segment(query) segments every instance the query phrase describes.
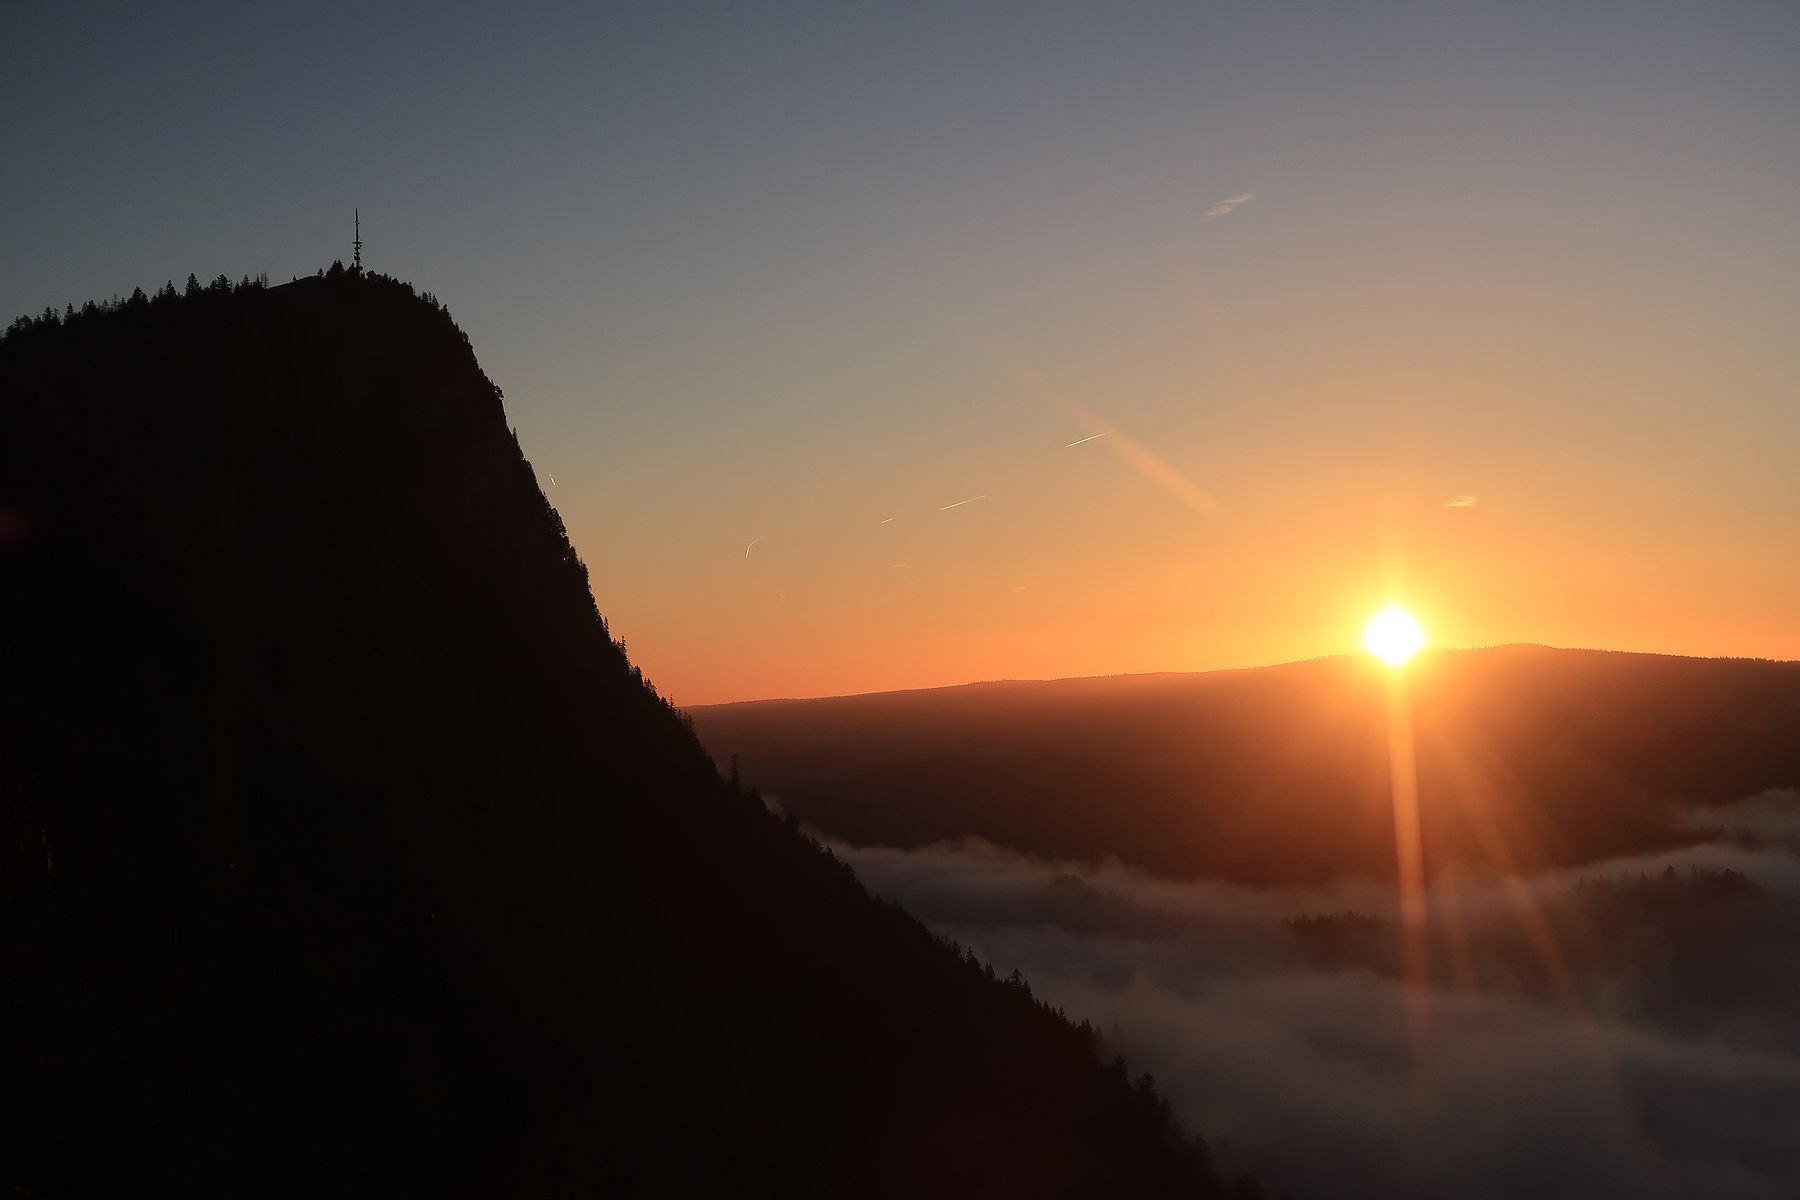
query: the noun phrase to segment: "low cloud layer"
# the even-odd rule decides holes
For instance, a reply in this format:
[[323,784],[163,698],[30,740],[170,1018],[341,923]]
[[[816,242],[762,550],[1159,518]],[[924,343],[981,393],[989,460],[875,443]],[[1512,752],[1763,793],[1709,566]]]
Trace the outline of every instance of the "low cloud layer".
[[1718,807],[1688,810],[1680,816],[1681,823],[1691,828],[1717,831],[1756,844],[1765,842],[1784,845],[1789,849],[1800,850],[1800,792],[1789,790],[1771,790],[1756,796]]
[[1150,1071],[1182,1115],[1234,1161],[1301,1196],[1792,1196],[1800,1193],[1800,1142],[1791,1132],[1800,1104],[1800,968],[1790,962],[1800,929],[1799,796],[1774,792],[1700,815],[1720,838],[1679,852],[1611,862],[1526,882],[1443,876],[1432,887],[1434,979],[1421,1010],[1398,979],[1393,898],[1372,881],[1307,892],[1156,880],[1114,863],[1097,868],[1040,862],[981,842],[911,851],[833,846],[869,885],[1005,971],[1021,968],[1040,997],[1097,1024],[1137,1072]]

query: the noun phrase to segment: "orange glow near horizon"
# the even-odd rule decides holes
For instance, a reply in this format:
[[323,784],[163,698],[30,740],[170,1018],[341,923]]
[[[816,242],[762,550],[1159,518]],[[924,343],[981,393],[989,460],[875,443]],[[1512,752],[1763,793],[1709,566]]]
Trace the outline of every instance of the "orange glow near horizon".
[[[1274,452],[1265,474],[1286,477],[1284,490],[1271,489],[1249,465],[1171,447],[1176,435],[1108,411],[1100,415],[1220,499],[1216,512],[1200,513],[1122,455],[1116,435],[1069,446],[1096,431],[1070,420],[1045,421],[1025,450],[996,452],[996,461],[958,445],[921,460],[895,456],[844,468],[804,490],[779,473],[767,482],[747,476],[727,503],[701,488],[655,493],[670,506],[655,526],[642,521],[643,500],[616,494],[617,480],[575,481],[559,469],[554,497],[587,564],[599,608],[664,694],[684,705],[937,687],[980,681],[1246,668],[1364,651],[1360,618],[1400,595],[1414,613],[1428,613],[1433,647],[1474,647],[1516,643],[1689,655],[1800,658],[1800,631],[1789,615],[1800,602],[1800,557],[1765,552],[1775,534],[1755,511],[1710,537],[1699,514],[1658,524],[1565,509],[1558,496],[1493,497],[1454,507],[1445,501],[1493,489],[1460,487],[1449,470],[1402,484],[1389,464],[1314,474],[1298,450]],[[1018,421],[1036,428],[1044,406],[1035,394],[1018,403]]]
[[[557,473],[553,497],[591,571],[598,605],[656,684],[679,705],[935,687],[987,680],[1246,668],[1362,651],[1360,617],[1396,597],[1429,620],[1435,648],[1519,643],[1708,656],[1800,657],[1800,556],[1784,552],[1794,529],[1774,463],[1717,479],[1718,464],[1685,452],[1649,459],[1656,437],[1687,446],[1681,398],[1706,391],[1710,359],[1670,361],[1674,351],[1589,361],[1545,328],[1504,356],[1470,331],[1518,327],[1529,316],[1493,295],[1467,313],[1420,309],[1408,294],[1362,295],[1280,324],[1198,304],[1171,293],[1150,345],[1112,339],[1052,346],[974,329],[961,340],[908,349],[901,367],[815,382],[855,405],[768,413],[751,404],[696,425],[621,432],[622,442],[689,447],[701,427],[716,453],[671,459],[625,452],[589,475],[565,468],[574,449],[546,449],[539,468]],[[1639,397],[1628,424],[1608,423],[1598,395]],[[1744,453],[1765,456],[1782,439],[1762,435]],[[1409,314],[1404,339],[1376,314]],[[1524,352],[1540,343],[1559,351],[1545,360]]]

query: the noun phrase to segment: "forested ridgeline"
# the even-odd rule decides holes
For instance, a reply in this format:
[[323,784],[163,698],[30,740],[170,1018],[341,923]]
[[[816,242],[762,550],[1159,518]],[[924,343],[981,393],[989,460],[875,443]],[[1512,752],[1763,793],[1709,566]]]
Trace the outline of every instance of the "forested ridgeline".
[[1182,1134],[1148,1080],[1131,1081],[1092,1034],[865,891],[843,865],[718,774],[681,717],[644,682],[597,614],[584,569],[507,426],[501,398],[444,308],[401,282],[336,267],[289,284],[197,282],[14,323],[0,343],[0,1119],[7,1132],[0,1182],[19,1194],[598,1194],[1202,1196],[1226,1192],[1204,1146]]

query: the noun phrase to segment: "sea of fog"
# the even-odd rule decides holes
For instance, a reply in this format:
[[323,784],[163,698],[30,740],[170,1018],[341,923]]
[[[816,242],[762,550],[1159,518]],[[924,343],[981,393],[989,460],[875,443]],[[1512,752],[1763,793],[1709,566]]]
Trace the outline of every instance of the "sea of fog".
[[1020,968],[1038,998],[1094,1023],[1135,1073],[1150,1072],[1191,1129],[1203,1132],[1224,1164],[1300,1196],[1435,1197],[1793,1197],[1800,1194],[1800,813],[1800,795],[1779,791],[1691,816],[1714,836],[1687,849],[1520,881],[1444,873],[1430,885],[1431,985],[1410,995],[1398,978],[1394,896],[1374,881],[1301,891],[1153,879],[1117,863],[1090,866],[1045,862],[975,841],[913,850],[831,844],[874,892],[903,904],[941,934],[972,948],[1003,975]]

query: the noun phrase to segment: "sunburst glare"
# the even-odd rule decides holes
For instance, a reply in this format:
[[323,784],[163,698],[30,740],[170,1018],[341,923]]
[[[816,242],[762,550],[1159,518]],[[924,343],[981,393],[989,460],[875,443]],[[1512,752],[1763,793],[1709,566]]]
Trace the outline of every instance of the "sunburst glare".
[[1364,628],[1364,645],[1369,651],[1392,667],[1404,665],[1426,645],[1425,629],[1414,616],[1398,605],[1390,605],[1373,616]]

